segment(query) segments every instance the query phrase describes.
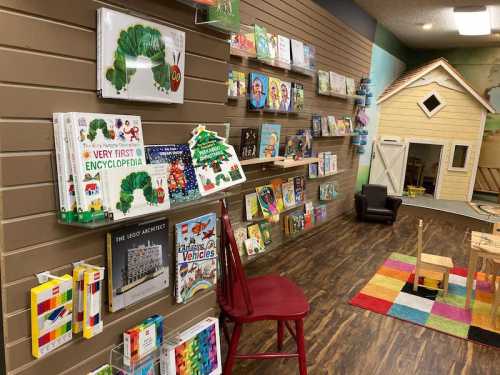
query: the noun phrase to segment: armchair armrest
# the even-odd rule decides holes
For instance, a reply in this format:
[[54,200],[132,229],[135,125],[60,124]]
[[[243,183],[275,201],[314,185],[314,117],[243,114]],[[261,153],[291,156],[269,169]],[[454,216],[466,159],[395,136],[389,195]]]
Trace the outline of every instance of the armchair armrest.
[[355,196],[355,205],[356,213],[359,215],[363,215],[366,213],[367,205],[368,207],[367,198],[364,194],[360,193],[356,193]]
[[402,199],[400,198],[394,197],[392,196],[388,196],[386,202],[386,207],[392,211],[393,211],[395,216],[396,216],[398,210],[402,203]]

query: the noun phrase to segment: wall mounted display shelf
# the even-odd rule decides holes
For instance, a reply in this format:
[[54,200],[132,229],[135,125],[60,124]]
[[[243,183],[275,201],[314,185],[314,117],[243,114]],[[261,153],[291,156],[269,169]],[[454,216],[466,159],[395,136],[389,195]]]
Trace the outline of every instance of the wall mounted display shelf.
[[[306,202],[302,202],[296,205],[286,208],[278,213],[280,214],[278,215],[292,211],[296,209],[304,207],[305,203]],[[246,220],[248,219],[244,218],[244,222],[247,223],[257,223],[259,222],[268,220],[268,218],[260,217],[250,220]]]
[[326,140],[334,138],[352,137],[356,134],[352,133],[345,133],[347,134],[338,135],[320,136],[313,136],[313,139],[317,140],[321,140],[322,139]]
[[243,166],[250,165],[264,164],[269,163],[273,163],[277,161],[281,161],[285,159],[282,155],[277,157],[263,158],[257,158],[242,160],[240,160],[240,164]]
[[267,108],[255,109],[248,106],[247,107],[248,112],[258,113],[262,113],[278,115],[291,115],[293,116],[298,115],[302,112],[292,111],[285,111],[275,110]]
[[123,343],[111,349],[110,356],[110,366],[114,374],[132,375],[137,374],[147,374],[152,373],[148,370],[164,366],[160,362],[162,358],[162,347],[155,349],[154,351],[135,362],[133,362],[128,366],[124,364],[125,358],[123,354],[124,350],[124,345]]
[[345,169],[341,169],[334,173],[327,174],[323,176],[313,177],[308,177],[309,180],[318,180],[327,178],[335,176],[343,173],[347,171]]
[[331,92],[330,94],[320,94],[318,93],[319,96],[333,97],[348,100],[354,100],[363,98],[363,96],[357,95],[352,95],[336,93]]
[[280,161],[275,161],[273,165],[277,167],[284,168],[290,168],[302,166],[320,162],[318,161],[320,160],[316,157],[311,157],[313,158],[306,158],[298,160],[289,159],[285,159]]

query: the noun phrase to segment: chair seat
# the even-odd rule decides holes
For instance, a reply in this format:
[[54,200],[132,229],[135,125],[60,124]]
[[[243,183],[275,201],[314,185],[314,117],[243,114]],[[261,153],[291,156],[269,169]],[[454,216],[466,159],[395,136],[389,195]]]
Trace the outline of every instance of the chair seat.
[[303,318],[309,313],[309,304],[306,297],[301,289],[294,283],[287,278],[275,275],[267,275],[250,278],[248,280],[248,287],[252,303],[254,310],[252,314],[248,315],[240,287],[234,288],[235,298],[234,308],[229,310],[225,309],[223,303],[221,306],[226,314],[231,320],[241,322],[247,322],[263,320],[294,320]]
[[440,267],[448,268],[450,269],[454,267],[452,259],[448,257],[444,257],[442,256],[424,253],[422,253],[421,256],[421,261],[424,263]]
[[393,215],[393,211],[389,209],[382,207],[370,207],[366,209],[367,214],[374,215],[392,216]]

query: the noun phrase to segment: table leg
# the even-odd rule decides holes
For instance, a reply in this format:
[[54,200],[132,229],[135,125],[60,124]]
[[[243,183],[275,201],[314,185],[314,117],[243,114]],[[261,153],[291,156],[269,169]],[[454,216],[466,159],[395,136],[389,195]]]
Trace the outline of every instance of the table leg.
[[472,293],[474,278],[476,270],[477,265],[478,255],[476,251],[472,249],[471,249],[468,267],[468,270],[466,286],[466,297],[465,308],[468,309],[470,308],[471,295]]

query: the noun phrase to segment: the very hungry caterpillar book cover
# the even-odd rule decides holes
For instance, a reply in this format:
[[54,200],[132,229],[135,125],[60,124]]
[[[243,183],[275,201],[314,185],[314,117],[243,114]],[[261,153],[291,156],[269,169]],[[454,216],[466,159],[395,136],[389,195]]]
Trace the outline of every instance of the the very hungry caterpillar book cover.
[[178,303],[187,303],[198,292],[212,287],[215,285],[217,277],[217,245],[216,224],[217,218],[215,213],[211,213],[183,222],[176,224],[176,299]]
[[86,222],[103,218],[106,209],[103,205],[103,187],[101,176],[101,171],[144,166],[145,164],[143,137],[141,121],[139,116],[116,115],[89,113],[79,113],[74,112],[64,114],[64,120],[69,144],[71,164],[79,221]]

